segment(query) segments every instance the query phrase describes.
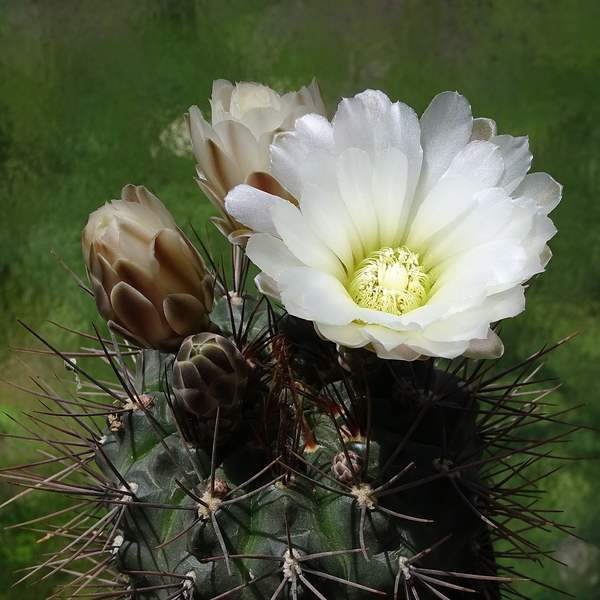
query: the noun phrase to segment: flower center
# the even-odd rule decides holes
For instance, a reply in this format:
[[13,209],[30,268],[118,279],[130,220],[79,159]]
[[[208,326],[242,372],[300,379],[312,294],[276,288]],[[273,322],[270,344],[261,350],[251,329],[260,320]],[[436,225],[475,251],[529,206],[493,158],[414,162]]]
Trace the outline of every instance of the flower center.
[[431,279],[419,262],[419,255],[411,252],[407,247],[403,246],[395,249],[387,247],[373,252],[360,262],[348,284],[348,292],[358,306],[398,315],[401,315],[426,303],[431,286]]

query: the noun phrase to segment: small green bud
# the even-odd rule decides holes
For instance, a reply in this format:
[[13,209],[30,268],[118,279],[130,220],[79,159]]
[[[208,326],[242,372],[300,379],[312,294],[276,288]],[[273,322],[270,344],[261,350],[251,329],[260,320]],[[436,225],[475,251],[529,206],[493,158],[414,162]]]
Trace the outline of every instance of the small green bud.
[[198,433],[196,441],[200,443],[209,443],[213,441],[216,425],[217,412],[219,408],[218,442],[225,442],[239,423],[243,395],[246,388],[248,374],[247,365],[244,357],[234,344],[224,337],[214,333],[205,332],[185,338],[173,366],[173,389],[178,405],[186,411],[197,417],[196,428]]

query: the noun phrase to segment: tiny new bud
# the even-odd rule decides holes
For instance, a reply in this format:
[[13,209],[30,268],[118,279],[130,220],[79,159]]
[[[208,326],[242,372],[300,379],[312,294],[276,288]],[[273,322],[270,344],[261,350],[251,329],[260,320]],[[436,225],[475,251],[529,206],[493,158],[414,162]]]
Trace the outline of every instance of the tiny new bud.
[[214,496],[221,499],[225,497],[230,490],[227,482],[225,479],[217,477],[214,481],[213,488],[212,492]]
[[354,451],[348,450],[339,452],[333,457],[331,470],[336,480],[347,485],[354,485],[362,481],[363,467],[363,462],[361,457]]

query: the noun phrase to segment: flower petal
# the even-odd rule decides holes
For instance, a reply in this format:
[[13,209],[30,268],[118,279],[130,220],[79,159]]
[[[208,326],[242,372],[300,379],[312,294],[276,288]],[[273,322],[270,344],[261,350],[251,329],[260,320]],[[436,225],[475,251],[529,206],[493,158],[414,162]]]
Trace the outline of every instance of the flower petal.
[[505,172],[499,184],[509,193],[512,193],[525,176],[529,169],[533,158],[529,148],[528,138],[526,136],[516,137],[508,135],[499,135],[489,140],[493,143],[497,145],[502,155],[505,166]]
[[280,274],[277,281],[279,287],[282,291],[282,300],[292,299],[296,305],[301,307],[310,320],[324,324],[339,325],[346,325],[355,319],[358,308],[352,300],[343,285],[333,276],[316,268],[309,268],[304,267],[287,269]]
[[464,177],[469,181],[475,191],[479,191],[496,186],[503,175],[505,168],[503,159],[498,147],[490,142],[476,140],[469,143],[455,155],[448,169],[444,174],[444,177]]
[[373,209],[374,205],[373,186],[373,169],[369,155],[365,151],[350,147],[339,156],[337,164],[337,175],[339,188],[348,212],[359,233],[364,251],[364,255],[380,247],[379,242],[379,225],[377,212]]
[[459,277],[463,273],[489,270],[490,276],[486,289],[487,293],[497,293],[522,282],[518,275],[527,258],[520,243],[512,238],[505,240],[494,240],[469,250],[456,257],[451,257],[435,266],[433,275],[436,280],[434,287],[440,286],[451,280]]
[[295,257],[281,240],[268,234],[255,234],[250,239],[246,247],[246,253],[252,262],[256,265],[269,277],[276,280],[281,272],[287,269],[302,267],[306,265]]
[[299,198],[302,190],[301,172],[298,168],[311,153],[317,151],[333,154],[333,137],[331,124],[322,116],[315,114],[310,114],[298,119],[295,123],[295,128],[293,132],[280,134],[274,141],[271,148],[272,174],[292,196]]
[[336,255],[314,232],[298,208],[286,201],[280,199],[274,202],[270,212],[277,233],[291,252],[302,262],[306,265],[327,272],[340,280],[345,279],[347,275],[342,264]]
[[421,143],[423,150],[423,164],[417,196],[425,197],[450,165],[454,157],[470,140],[473,124],[471,108],[466,98],[455,92],[443,92],[435,97],[423,114],[420,120],[421,132]]
[[363,347],[369,343],[361,332],[361,325],[353,322],[341,326],[315,322],[315,328],[319,334],[324,338],[332,341],[338,344],[351,348],[358,348]]
[[255,282],[257,289],[260,293],[272,298],[278,302],[281,302],[281,298],[279,290],[277,286],[277,282],[273,279],[264,273],[259,273],[255,278]]
[[156,340],[166,336],[169,329],[161,319],[157,309],[146,297],[129,284],[120,281],[112,290],[110,296],[111,303],[120,321],[128,331],[154,345]]
[[166,319],[172,330],[183,337],[207,330],[209,325],[208,318],[201,302],[196,298],[189,294],[172,294],[165,297],[163,304],[163,311]]
[[510,197],[501,188],[490,188],[475,196],[477,204],[463,214],[460,220],[456,220],[438,234],[432,241],[427,251],[424,261],[427,265],[433,266],[448,257],[491,240],[509,220],[513,211],[513,204]]
[[473,120],[473,126],[470,141],[477,140],[482,140],[489,141],[493,137],[497,135],[497,128],[496,123],[494,120],[487,118],[477,118]]
[[268,193],[250,186],[246,184],[242,184],[232,189],[225,198],[225,207],[228,213],[241,223],[256,231],[277,235],[270,211],[275,202],[282,199]]
[[501,357],[504,351],[504,347],[502,342],[496,333],[490,328],[485,339],[475,339],[470,341],[468,349],[463,353],[465,357],[476,359],[493,359]]
[[475,206],[475,191],[468,180],[463,177],[447,177],[440,180],[427,196],[418,209],[412,220],[405,244],[414,252],[424,254],[428,249],[430,240],[441,230],[450,224],[464,213]]
[[562,186],[546,173],[534,173],[526,175],[519,185],[514,191],[513,197],[520,197],[525,196],[533,199],[543,210],[546,215],[557,206],[561,198],[562,190]]
[[403,238],[411,206],[412,194],[408,192],[409,178],[409,166],[407,157],[402,151],[390,146],[375,156],[373,163],[373,194],[375,209],[377,213],[380,239],[379,243],[381,247],[397,247]]
[[222,148],[231,156],[238,169],[239,175],[242,179],[236,183],[242,183],[245,174],[266,169],[268,169],[268,153],[263,158],[258,151],[258,141],[251,131],[246,125],[236,121],[230,120],[224,120],[214,125],[214,130],[220,140]]

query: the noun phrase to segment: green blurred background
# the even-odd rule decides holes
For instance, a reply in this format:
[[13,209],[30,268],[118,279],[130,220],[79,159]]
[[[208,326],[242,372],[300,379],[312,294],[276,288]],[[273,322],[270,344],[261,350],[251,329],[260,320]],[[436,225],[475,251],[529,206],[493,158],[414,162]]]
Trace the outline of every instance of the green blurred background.
[[[554,255],[547,271],[529,291],[527,312],[503,325],[507,361],[516,361],[578,330],[582,333],[552,355],[543,374],[567,382],[552,398],[564,410],[585,403],[571,418],[590,427],[600,427],[597,363],[600,352],[600,3],[596,0],[37,0],[0,0],[0,367],[5,378],[27,386],[28,372],[7,346],[32,346],[35,341],[14,321],[17,316],[62,348],[72,348],[79,342],[47,321],[90,332],[90,321],[98,321],[93,303],[49,252],[55,251],[80,277],[84,276],[79,236],[90,212],[119,194],[124,183],[145,184],[165,202],[185,231],[204,231],[212,209],[193,181],[195,160],[182,141],[182,114],[194,103],[207,113],[212,79],[261,81],[281,92],[297,89],[317,76],[332,115],[339,100],[372,86],[422,112],[436,92],[456,89],[470,100],[475,115],[495,118],[501,133],[529,134],[534,155],[533,171],[547,171],[565,186],[563,202],[553,214],[560,233],[551,243]],[[539,540],[564,564],[516,565],[524,571],[583,600],[600,599],[599,461],[570,461],[548,481],[544,508],[565,511],[553,518],[573,525],[583,541],[550,529]],[[33,531],[1,530],[0,535],[0,599],[46,598],[50,585],[9,587],[19,578],[11,572],[32,563],[53,542],[35,543],[43,534]],[[66,506],[69,500],[32,494],[0,511],[1,528]],[[600,456],[600,434],[584,429],[558,451],[567,457]],[[1,409],[18,419],[35,408],[35,399],[0,383]],[[0,439],[0,467],[40,458],[35,445]],[[518,589],[538,600],[560,598],[559,592],[524,584]],[[29,361],[40,374],[51,377],[60,362],[34,357]],[[0,431],[18,432],[8,416],[0,415]],[[0,504],[16,491],[0,481]],[[210,237],[218,252],[227,248],[215,232]]]

